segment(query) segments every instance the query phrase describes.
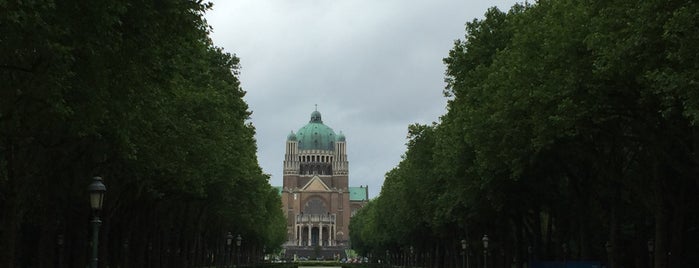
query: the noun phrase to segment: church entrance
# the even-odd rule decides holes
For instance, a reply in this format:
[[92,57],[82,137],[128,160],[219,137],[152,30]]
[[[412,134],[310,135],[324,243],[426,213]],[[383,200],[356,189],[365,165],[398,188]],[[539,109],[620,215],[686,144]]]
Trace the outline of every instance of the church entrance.
[[[310,232],[310,237],[308,232],[308,228],[303,228],[301,231],[301,246],[327,246],[331,245],[330,238],[329,230],[330,226],[325,226],[321,229],[320,227],[311,227]],[[302,238],[310,238],[310,240],[304,239]]]
[[296,228],[297,238],[296,236],[298,246],[334,246],[335,238],[333,234],[335,229],[335,221],[336,215],[332,214],[328,214],[324,215],[297,215],[297,221]]

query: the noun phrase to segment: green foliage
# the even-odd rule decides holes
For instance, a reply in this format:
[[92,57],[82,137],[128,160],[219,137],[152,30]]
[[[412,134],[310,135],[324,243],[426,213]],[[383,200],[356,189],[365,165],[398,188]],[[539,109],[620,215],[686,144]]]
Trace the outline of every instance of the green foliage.
[[[237,58],[212,45],[202,15],[212,5],[195,1],[124,1],[116,3],[91,3],[39,1],[1,2],[0,30],[4,33],[0,43],[0,77],[0,156],[0,261],[1,267],[52,266],[57,258],[54,243],[56,235],[64,236],[64,267],[84,266],[89,211],[85,189],[93,175],[102,175],[108,188],[103,215],[104,226],[100,239],[103,250],[100,259],[105,265],[139,267],[158,265],[181,267],[211,262],[205,252],[217,254],[215,261],[221,260],[224,235],[229,231],[244,236],[244,254],[255,259],[265,245],[269,249],[280,246],[285,236],[284,217],[279,209],[280,199],[257,164],[253,126],[246,122],[250,116],[237,75],[239,70]],[[34,256],[30,248],[43,249],[40,256]],[[168,252],[179,252],[161,259]]]
[[501,259],[607,259],[605,244],[608,240],[614,251],[609,260],[612,267],[631,266],[643,262],[645,243],[650,238],[655,240],[656,266],[662,267],[667,264],[666,252],[671,252],[675,261],[688,264],[698,262],[691,253],[697,246],[699,218],[684,213],[697,208],[698,173],[696,114],[698,60],[695,47],[699,44],[696,21],[698,5],[685,1],[547,1],[515,6],[507,13],[490,8],[483,19],[466,23],[466,39],[456,42],[446,59],[448,111],[434,126],[409,126],[408,148],[402,162],[387,174],[381,194],[351,221],[353,247],[359,251],[383,257],[385,252],[403,254],[410,245],[429,255],[422,260],[434,266],[459,266],[460,260],[448,257],[460,254],[461,239],[467,240],[469,251],[478,252],[483,234],[489,234],[492,250],[507,257]]

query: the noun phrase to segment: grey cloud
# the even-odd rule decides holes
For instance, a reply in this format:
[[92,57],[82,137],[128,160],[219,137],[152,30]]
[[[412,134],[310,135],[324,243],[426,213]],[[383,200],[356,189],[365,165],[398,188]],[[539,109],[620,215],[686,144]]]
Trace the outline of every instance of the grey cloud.
[[214,9],[206,14],[206,19],[213,28],[212,39],[216,45],[240,57],[242,68],[240,78],[244,89],[248,92],[245,98],[253,112],[252,121],[257,130],[258,158],[263,170],[272,175],[271,184],[280,185],[285,136],[292,130],[296,131],[307,123],[316,103],[325,123],[337,132],[342,131],[347,135],[350,166],[350,183],[354,185],[369,185],[372,198],[378,194],[386,172],[398,164],[405,149],[407,126],[412,123],[430,124],[445,113],[446,100],[442,95],[444,72],[442,58],[446,57],[455,39],[463,38],[465,22],[481,17],[488,7],[496,5],[507,10],[515,1],[411,0],[294,0],[248,0],[226,1],[214,1]]

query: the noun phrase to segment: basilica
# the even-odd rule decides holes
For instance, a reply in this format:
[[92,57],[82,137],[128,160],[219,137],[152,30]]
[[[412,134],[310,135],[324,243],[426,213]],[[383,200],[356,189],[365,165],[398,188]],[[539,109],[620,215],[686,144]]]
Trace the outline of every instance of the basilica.
[[349,187],[349,163],[347,157],[347,144],[345,135],[341,132],[336,134],[333,129],[323,123],[320,112],[316,111],[311,112],[310,121],[296,132],[289,133],[286,140],[286,149],[283,164],[283,185],[280,189],[282,202],[282,207],[287,220],[287,246],[303,247],[307,246],[338,247],[346,246],[349,238],[348,227],[350,218],[354,213],[368,202],[368,186]]

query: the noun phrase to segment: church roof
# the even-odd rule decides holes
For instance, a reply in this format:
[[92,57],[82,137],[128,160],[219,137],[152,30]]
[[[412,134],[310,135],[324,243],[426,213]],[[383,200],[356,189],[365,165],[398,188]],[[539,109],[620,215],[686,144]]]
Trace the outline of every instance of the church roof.
[[368,201],[368,186],[366,187],[361,186],[359,187],[349,187],[350,196],[349,197],[350,201]]
[[320,150],[334,150],[334,143],[336,139],[336,134],[331,128],[323,124],[320,112],[314,111],[311,115],[311,119],[308,124],[299,129],[296,135],[298,142],[299,150],[311,150],[315,149]]
[[317,176],[315,176],[307,183],[302,188],[303,190],[310,191],[328,191],[330,190],[328,186]]

